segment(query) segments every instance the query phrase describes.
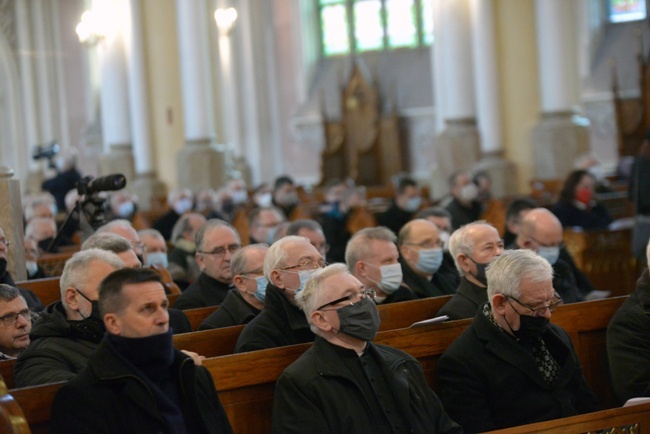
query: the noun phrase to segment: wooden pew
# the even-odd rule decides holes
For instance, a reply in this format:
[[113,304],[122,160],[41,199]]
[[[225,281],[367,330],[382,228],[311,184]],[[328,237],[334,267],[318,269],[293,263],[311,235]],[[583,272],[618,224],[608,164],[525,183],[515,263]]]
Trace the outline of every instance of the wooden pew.
[[20,406],[29,425],[32,434],[45,434],[49,433],[49,427],[51,416],[51,408],[53,399],[58,389],[66,382],[59,382],[50,384],[10,390],[10,394]]
[[37,262],[39,266],[44,272],[46,276],[61,276],[65,263],[75,252],[73,250],[72,252],[52,253],[43,254],[42,256],[38,258]]
[[16,282],[17,287],[28,289],[34,292],[45,306],[51,304],[52,302],[60,300],[60,295],[59,276],[54,277],[49,277],[38,279]]
[[604,433],[644,433],[650,431],[650,403],[622,408],[617,408],[570,417],[504,429],[489,432],[493,434],[518,434],[533,433],[542,434],[571,433],[593,433],[597,432]]
[[8,394],[8,389],[2,378],[0,378],[0,432],[8,434],[26,434],[30,433],[29,426],[21,408],[12,395]]
[[[195,352],[208,357],[216,357],[233,353],[237,339],[244,326],[229,327],[174,335],[174,344],[176,348]],[[381,320],[380,331],[409,327],[414,322],[435,317],[439,309],[450,299],[451,295],[384,305],[378,307]]]
[[201,323],[211,314],[218,309],[219,306],[210,306],[206,307],[198,308],[183,310],[186,315],[192,327],[192,330],[197,331]]
[[15,386],[13,375],[14,367],[16,363],[15,359],[10,360],[4,360],[0,361],[0,376],[4,381],[4,383],[8,389],[13,389]]
[[639,276],[637,269],[637,261],[631,253],[631,245],[632,233],[630,228],[616,230],[576,232],[569,229],[565,230],[563,238],[567,248],[577,265],[585,274],[596,289],[611,291],[613,296],[624,295],[631,293]]

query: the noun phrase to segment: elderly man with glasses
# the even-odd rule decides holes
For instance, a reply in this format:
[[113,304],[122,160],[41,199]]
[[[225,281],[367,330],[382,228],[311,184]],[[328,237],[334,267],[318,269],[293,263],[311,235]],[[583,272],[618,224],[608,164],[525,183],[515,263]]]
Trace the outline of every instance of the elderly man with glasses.
[[242,246],[239,234],[233,226],[221,219],[209,219],[198,230],[195,237],[196,251],[195,256],[201,272],[197,280],[188,287],[177,300],[174,307],[178,309],[188,309],[219,305],[223,302],[229,290],[233,288],[233,276],[231,270],[231,260],[233,256]]
[[270,247],[265,256],[263,270],[268,282],[265,298],[265,309],[246,326],[240,335],[237,342],[235,352],[245,352],[309,342],[314,341],[314,334],[310,329],[305,316],[296,303],[296,296],[304,289],[306,281],[316,270],[325,266],[323,257],[307,238],[296,236],[287,236],[277,241]]
[[31,313],[24,298],[21,296],[20,291],[16,288],[6,284],[0,284],[0,360],[5,360],[14,359],[29,345],[30,341],[29,335],[32,325],[32,320]]
[[462,425],[466,432],[481,432],[571,416],[597,410],[596,399],[585,380],[580,363],[567,333],[559,327],[549,322],[552,311],[563,302],[553,288],[553,270],[548,262],[531,250],[513,250],[505,252],[492,261],[487,270],[488,302],[481,308],[468,328],[443,354],[437,364],[437,381],[440,398],[452,418]]
[[274,433],[399,433],[403,432],[422,433],[461,433],[461,428],[448,417],[435,393],[428,387],[422,367],[416,359],[400,350],[372,343],[377,333],[380,321],[378,311],[373,301],[374,291],[363,286],[360,281],[348,272],[344,264],[334,264],[316,272],[307,283],[296,299],[316,336],[313,346],[285,370],[276,383],[272,427]]

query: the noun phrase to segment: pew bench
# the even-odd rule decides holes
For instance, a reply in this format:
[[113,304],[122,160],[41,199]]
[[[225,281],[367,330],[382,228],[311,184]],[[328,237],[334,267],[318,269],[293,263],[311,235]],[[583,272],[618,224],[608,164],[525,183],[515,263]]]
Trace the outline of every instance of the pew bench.
[[219,306],[209,306],[207,307],[189,309],[183,310],[189,321],[191,325],[193,331],[197,331],[201,323],[211,314],[217,310]]
[[30,290],[36,294],[45,307],[53,302],[60,300],[61,295],[59,283],[59,276],[54,277],[49,277],[38,279],[16,282],[16,286]]

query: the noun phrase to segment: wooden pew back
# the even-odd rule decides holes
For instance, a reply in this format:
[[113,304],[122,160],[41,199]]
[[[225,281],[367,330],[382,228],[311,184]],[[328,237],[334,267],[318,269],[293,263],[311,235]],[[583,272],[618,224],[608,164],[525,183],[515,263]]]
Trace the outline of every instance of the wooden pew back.
[[211,314],[217,310],[220,306],[209,306],[207,307],[189,309],[183,310],[189,321],[192,327],[192,330],[197,331],[201,323]]
[[45,306],[49,305],[53,302],[60,300],[60,295],[59,276],[54,277],[49,277],[38,279],[16,282],[17,287],[28,289],[34,292]]
[[46,276],[61,276],[65,263],[76,251],[67,251],[69,252],[55,253],[50,253],[44,254],[38,258],[37,262],[39,266],[44,272]]

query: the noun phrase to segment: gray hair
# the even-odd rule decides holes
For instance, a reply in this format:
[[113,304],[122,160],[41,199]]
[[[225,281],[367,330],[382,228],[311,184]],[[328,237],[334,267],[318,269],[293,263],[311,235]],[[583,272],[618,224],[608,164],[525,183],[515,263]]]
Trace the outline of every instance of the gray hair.
[[167,199],[168,204],[173,204],[177,202],[178,200],[184,196],[188,197],[191,200],[193,200],[193,195],[191,190],[186,188],[181,188],[173,190],[168,194]]
[[172,243],[176,243],[182,237],[184,233],[191,229],[190,223],[190,219],[194,216],[201,215],[196,213],[184,213],[178,220],[174,225],[172,229],[170,240]]
[[414,217],[414,219],[426,219],[431,216],[436,217],[447,218],[451,223],[452,219],[451,213],[443,207],[439,206],[434,207],[429,207],[419,211]]
[[45,224],[49,225],[55,235],[57,231],[56,223],[53,218],[45,217],[38,217],[30,220],[25,229],[25,236],[34,239],[38,241],[41,237],[36,236],[41,233],[40,226]]
[[470,256],[474,249],[475,245],[475,239],[470,234],[471,230],[477,226],[481,225],[490,227],[496,230],[493,225],[489,224],[484,220],[479,220],[462,226],[451,234],[449,241],[449,250],[454,260],[455,265],[460,275],[464,277],[464,272],[457,259],[458,254],[463,254],[467,256]]
[[246,268],[248,268],[248,263],[247,252],[256,250],[261,251],[268,251],[268,245],[261,243],[259,244],[252,244],[244,247],[233,254],[231,260],[231,272],[233,276],[241,274],[245,272]]
[[310,243],[305,237],[295,236],[287,236],[273,243],[265,255],[264,264],[264,276],[271,282],[271,272],[279,267],[286,259],[288,255],[287,249],[287,245],[299,241]]
[[355,233],[347,244],[345,252],[345,262],[350,270],[354,270],[357,263],[370,255],[371,251],[371,247],[369,241],[376,240],[395,243],[396,237],[394,233],[389,229],[380,225],[379,227],[373,227],[365,228]]
[[42,206],[46,206],[51,210],[53,202],[49,199],[42,197],[37,197],[32,201],[27,203],[24,213],[25,221],[30,222],[34,217],[35,212],[37,207]]
[[130,242],[121,236],[108,232],[104,233],[96,233],[89,237],[81,246],[81,250],[98,249],[110,251],[117,254],[125,252],[134,249]]
[[124,267],[124,262],[114,253],[110,251],[96,248],[92,248],[77,252],[69,259],[66,262],[60,280],[61,299],[65,305],[65,290],[69,287],[79,288],[88,280],[90,272],[89,264],[96,261],[103,262],[116,269],[120,269]]
[[318,222],[314,220],[308,219],[301,219],[290,222],[287,228],[286,235],[297,235],[301,229],[307,229],[313,231],[318,231],[323,232],[322,226]]
[[531,250],[527,249],[521,249],[519,250],[507,250],[493,260],[487,268],[488,294],[489,301],[496,294],[508,295],[517,298],[521,295],[520,290],[521,282],[527,279],[534,283],[538,283],[553,280],[553,269],[549,262]]
[[299,308],[303,310],[312,331],[316,334],[320,334],[320,329],[313,324],[310,317],[320,304],[322,299],[320,292],[323,282],[330,277],[340,274],[349,273],[345,265],[337,263],[315,271],[307,281],[303,290],[296,295],[296,302]]
[[221,227],[225,227],[231,229],[240,243],[241,241],[240,237],[237,231],[232,225],[225,221],[217,218],[208,220],[200,227],[195,236],[195,243],[197,251],[202,250],[203,248],[202,244],[206,233],[211,230],[215,228]]
[[157,230],[152,228],[147,228],[149,229],[144,229],[137,232],[139,237],[146,236],[151,236],[161,240],[165,243],[165,240],[162,234]]
[[645,264],[650,266],[650,240],[649,240],[646,251],[646,256],[647,264]]
[[117,227],[134,229],[132,225],[128,220],[124,219],[117,219],[109,222],[105,224],[98,228],[95,232],[96,234],[105,233],[111,233],[112,229]]
[[20,292],[17,288],[7,284],[0,284],[0,301],[8,302],[12,301],[22,294]]

